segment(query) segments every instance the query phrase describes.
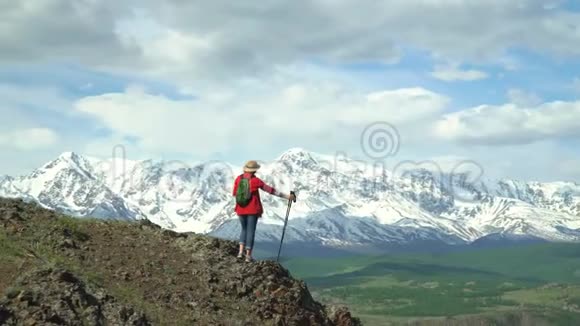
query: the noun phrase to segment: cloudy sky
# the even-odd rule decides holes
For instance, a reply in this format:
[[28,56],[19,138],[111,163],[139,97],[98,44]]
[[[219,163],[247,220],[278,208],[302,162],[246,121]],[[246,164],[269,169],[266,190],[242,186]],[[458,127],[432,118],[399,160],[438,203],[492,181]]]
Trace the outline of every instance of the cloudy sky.
[[124,146],[128,157],[193,161],[214,159],[240,163],[248,159],[273,160],[288,148],[297,147],[328,154],[343,152],[352,157],[365,158],[360,142],[366,127],[385,121],[397,130],[398,153],[386,159],[390,165],[403,160],[449,162],[468,159],[478,163],[488,176],[538,180],[580,180],[580,5],[576,1],[520,0],[469,0],[309,1],[61,0],[0,0],[0,174],[22,175],[67,150],[107,158],[116,146]]

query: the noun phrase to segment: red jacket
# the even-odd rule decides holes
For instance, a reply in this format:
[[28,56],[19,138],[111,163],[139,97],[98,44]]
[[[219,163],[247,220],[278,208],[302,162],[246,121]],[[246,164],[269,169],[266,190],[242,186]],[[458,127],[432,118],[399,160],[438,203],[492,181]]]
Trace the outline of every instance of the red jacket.
[[[251,173],[244,173],[244,177],[248,178],[251,177],[250,182],[250,190],[252,193],[252,197],[250,201],[247,206],[241,207],[236,203],[235,211],[237,215],[256,215],[260,218],[263,213],[263,209],[259,193],[259,189],[261,189],[269,194],[280,195],[278,191],[264,183],[262,180],[255,176],[252,176]],[[233,192],[233,196],[235,196],[237,191],[238,184],[242,176],[238,176],[234,182]]]

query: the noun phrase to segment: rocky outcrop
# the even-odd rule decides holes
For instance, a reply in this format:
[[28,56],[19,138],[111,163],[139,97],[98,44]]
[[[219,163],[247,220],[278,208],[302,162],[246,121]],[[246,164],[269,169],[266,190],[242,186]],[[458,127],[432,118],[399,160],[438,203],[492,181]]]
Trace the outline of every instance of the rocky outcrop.
[[0,281],[0,292],[4,294],[0,302],[0,324],[13,325],[157,325],[320,325],[355,326],[361,323],[343,307],[327,307],[314,300],[304,282],[293,278],[283,266],[273,261],[259,261],[248,263],[236,258],[238,244],[203,235],[178,233],[163,229],[150,222],[131,223],[112,221],[75,219],[17,200],[0,199],[0,245],[10,249],[1,267],[10,275],[23,275]]
[[144,326],[151,325],[144,313],[136,311],[133,307],[120,303],[103,289],[91,287],[67,270],[46,268],[45,269],[35,270],[25,275],[8,291],[0,302],[0,324],[5,325],[121,325]]

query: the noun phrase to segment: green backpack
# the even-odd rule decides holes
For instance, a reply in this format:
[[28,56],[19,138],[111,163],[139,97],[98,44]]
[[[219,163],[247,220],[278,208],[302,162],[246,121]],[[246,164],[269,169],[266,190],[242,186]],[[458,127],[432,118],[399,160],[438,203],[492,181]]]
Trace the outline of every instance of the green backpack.
[[251,190],[250,187],[250,179],[248,178],[244,178],[242,175],[241,178],[238,184],[236,195],[236,202],[239,206],[244,207],[248,205],[251,200],[252,196]]

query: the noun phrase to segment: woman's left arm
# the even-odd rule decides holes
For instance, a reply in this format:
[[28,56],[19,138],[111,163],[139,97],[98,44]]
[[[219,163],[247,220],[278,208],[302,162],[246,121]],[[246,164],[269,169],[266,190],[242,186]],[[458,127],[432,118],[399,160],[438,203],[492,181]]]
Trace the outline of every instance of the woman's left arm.
[[290,199],[290,196],[281,192],[280,192],[273,187],[270,186],[265,183],[260,179],[258,179],[259,184],[259,188],[268,193],[275,196],[286,199]]

